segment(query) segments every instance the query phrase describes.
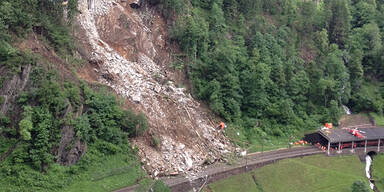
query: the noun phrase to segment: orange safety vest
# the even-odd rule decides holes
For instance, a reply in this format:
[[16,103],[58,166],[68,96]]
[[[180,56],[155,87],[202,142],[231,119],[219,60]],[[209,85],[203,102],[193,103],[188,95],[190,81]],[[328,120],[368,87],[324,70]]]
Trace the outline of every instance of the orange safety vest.
[[224,129],[225,125],[224,122],[220,122],[219,127],[221,128],[219,129]]

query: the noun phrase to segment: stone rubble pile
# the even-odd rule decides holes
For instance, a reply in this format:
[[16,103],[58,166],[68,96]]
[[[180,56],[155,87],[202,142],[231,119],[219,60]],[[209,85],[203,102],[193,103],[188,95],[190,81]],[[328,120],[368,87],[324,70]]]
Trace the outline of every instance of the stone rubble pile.
[[[101,39],[96,24],[97,17],[107,16],[114,6],[120,10],[124,9],[119,3],[111,0],[96,0],[89,10],[86,0],[79,0],[79,8],[81,13],[77,18],[82,27],[85,31],[92,49],[92,60],[99,61],[102,63],[97,71],[100,75],[99,82],[107,85],[113,88],[119,95],[123,96],[136,103],[148,118],[151,128],[160,130],[158,132],[161,143],[159,149],[155,149],[143,141],[139,140],[132,142],[139,147],[139,154],[146,170],[155,177],[159,175],[174,175],[187,172],[195,172],[201,169],[203,163],[212,163],[222,158],[223,154],[233,151],[233,147],[229,141],[222,136],[215,137],[215,129],[208,117],[201,108],[199,103],[193,99],[191,95],[187,93],[185,89],[176,87],[174,82],[161,83],[156,79],[166,79],[166,77],[162,72],[162,68],[154,62],[154,58],[151,58],[145,54],[139,52],[137,62],[129,61],[117,53],[114,49]],[[175,127],[172,118],[177,119],[182,122],[186,122],[185,127]],[[141,26],[145,26],[140,19],[140,15],[132,13],[134,17]],[[183,137],[173,133],[179,131],[178,129],[182,129],[188,137]],[[151,30],[146,27],[141,30]]]

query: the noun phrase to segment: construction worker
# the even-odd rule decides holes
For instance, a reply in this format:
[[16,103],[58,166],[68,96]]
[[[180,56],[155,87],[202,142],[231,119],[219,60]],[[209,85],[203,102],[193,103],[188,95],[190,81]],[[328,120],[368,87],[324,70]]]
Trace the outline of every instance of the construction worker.
[[225,131],[223,130],[227,127],[224,122],[220,122],[218,127],[217,128],[217,134],[215,135],[218,135],[218,133],[223,132]]

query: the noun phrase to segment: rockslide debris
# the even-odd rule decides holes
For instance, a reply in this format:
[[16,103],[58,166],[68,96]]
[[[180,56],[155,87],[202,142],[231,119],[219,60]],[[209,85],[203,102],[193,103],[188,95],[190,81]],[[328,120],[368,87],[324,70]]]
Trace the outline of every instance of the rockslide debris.
[[[185,88],[178,88],[173,81],[161,82],[157,79],[167,79],[166,68],[158,62],[155,62],[160,53],[164,53],[164,34],[155,36],[155,28],[150,24],[145,23],[143,18],[154,17],[154,12],[141,13],[137,10],[113,0],[99,0],[95,1],[79,0],[80,13],[77,17],[77,21],[85,32],[91,53],[90,60],[99,61],[98,70],[94,69],[98,75],[98,81],[111,87],[120,95],[126,98],[134,105],[136,109],[142,111],[147,116],[151,131],[160,141],[160,145],[155,149],[143,138],[135,139],[132,143],[140,148],[138,153],[142,160],[144,169],[154,176],[161,175],[174,175],[184,172],[200,170],[202,164],[222,159],[222,155],[234,150],[230,142],[223,136],[215,137],[215,127],[203,107],[186,92]],[[134,41],[136,60],[132,61],[123,56],[102,37],[118,36],[117,32],[130,34]],[[112,23],[119,18],[127,18],[128,27],[122,28]],[[112,31],[106,35],[105,31]]]

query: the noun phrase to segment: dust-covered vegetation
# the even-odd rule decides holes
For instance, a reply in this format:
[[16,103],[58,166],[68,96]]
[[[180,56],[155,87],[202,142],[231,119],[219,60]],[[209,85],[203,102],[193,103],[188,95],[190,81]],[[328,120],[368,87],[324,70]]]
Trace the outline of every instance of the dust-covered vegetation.
[[343,112],[342,105],[350,107],[354,112],[371,111],[381,114],[383,110],[383,91],[382,87],[383,75],[383,35],[384,2],[380,0],[331,0],[317,1],[283,0],[160,0],[151,2],[158,6],[167,15],[172,15],[175,20],[170,27],[171,40],[178,43],[182,51],[189,56],[184,62],[189,76],[193,83],[193,92],[196,97],[208,102],[211,109],[226,120],[243,128],[249,140],[255,139],[254,135],[285,137],[291,136],[296,132],[316,128],[324,122],[332,122],[336,125]]
[[[1,190],[8,191],[77,191],[81,189],[85,191],[108,191],[137,183],[141,179],[146,177],[136,156],[137,149],[131,147],[128,138],[141,135],[148,129],[148,123],[146,118],[143,114],[124,109],[121,102],[104,87],[97,85],[90,85],[77,79],[75,73],[71,72],[69,64],[59,58],[74,57],[75,45],[69,29],[73,18],[77,11],[77,0],[69,0],[67,5],[68,19],[64,18],[64,8],[61,0],[48,1],[44,0],[0,0],[0,90],[15,77],[26,76],[25,85],[15,99],[11,101],[15,93],[0,92],[0,110],[5,102],[12,102],[7,113],[0,112],[0,182]],[[31,34],[44,43],[47,49],[51,49],[52,57],[58,57],[52,60],[27,49],[21,49],[18,44],[28,39]],[[71,137],[69,143],[64,144],[63,137],[67,137]]]

